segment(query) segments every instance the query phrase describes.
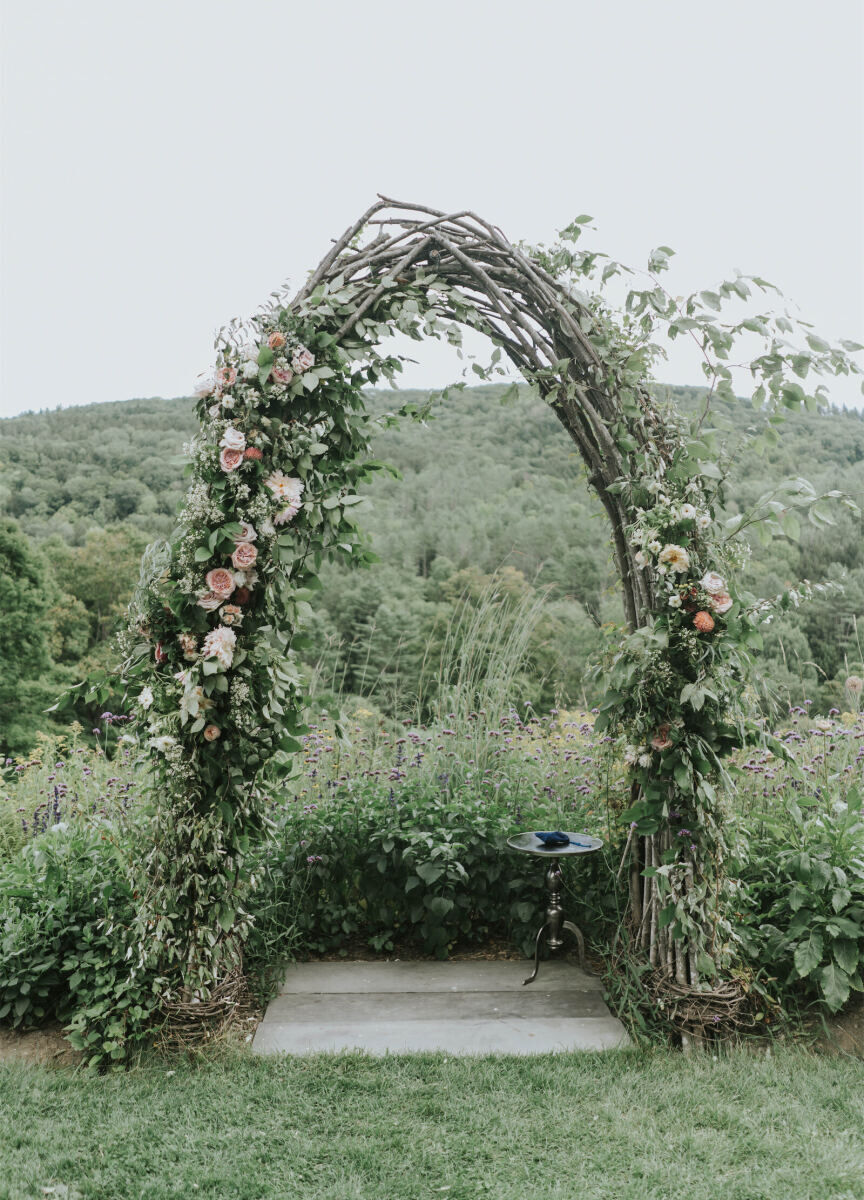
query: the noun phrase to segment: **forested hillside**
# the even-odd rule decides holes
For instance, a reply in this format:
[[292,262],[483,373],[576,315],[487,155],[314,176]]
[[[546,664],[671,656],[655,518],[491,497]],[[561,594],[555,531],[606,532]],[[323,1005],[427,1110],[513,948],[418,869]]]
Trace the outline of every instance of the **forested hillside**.
[[[387,711],[404,712],[430,684],[447,625],[478,598],[494,576],[505,608],[545,595],[524,684],[524,695],[537,705],[590,703],[596,693],[585,667],[602,645],[603,626],[620,619],[604,516],[586,486],[578,454],[549,409],[526,388],[502,405],[503,386],[458,390],[434,402],[426,418],[375,425],[373,453],[397,468],[403,478],[378,477],[358,515],[381,562],[355,575],[330,565],[306,656],[317,691],[365,694]],[[45,641],[46,657],[5,718],[19,748],[31,737],[54,693],[112,655],[108,641],[136,580],[139,555],[147,541],[169,534],[184,491],[182,447],[195,431],[192,401],[152,399],[29,414],[0,422],[0,511],[8,542],[27,558],[31,590],[37,580],[45,607],[32,613],[32,633]],[[844,586],[812,601],[771,629],[766,640],[766,673],[782,704],[809,698],[825,710],[840,699],[845,672],[861,659],[856,622],[864,619],[864,542],[861,519],[836,506],[834,527],[804,527],[799,544],[785,539],[756,546],[746,577],[755,594],[770,595],[802,578],[835,580]],[[732,455],[728,510],[745,507],[784,477],[804,475],[821,490],[837,487],[859,497],[864,493],[864,421],[860,412],[790,413],[776,441],[764,416],[745,409],[712,412],[710,420]],[[402,404],[425,405],[425,392],[380,392],[370,398],[377,419]],[[735,439],[745,423],[763,428],[762,453],[738,454]],[[700,396],[695,389],[671,389],[674,401],[695,412]]]

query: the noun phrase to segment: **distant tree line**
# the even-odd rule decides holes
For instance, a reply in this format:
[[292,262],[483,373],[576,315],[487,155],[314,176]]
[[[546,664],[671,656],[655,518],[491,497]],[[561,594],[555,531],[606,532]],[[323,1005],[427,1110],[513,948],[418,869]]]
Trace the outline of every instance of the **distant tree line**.
[[[543,616],[536,626],[523,678],[524,698],[539,707],[591,705],[598,692],[586,669],[601,649],[605,630],[621,618],[603,513],[586,486],[580,460],[547,406],[524,388],[503,405],[504,387],[490,386],[453,392],[433,402],[424,421],[388,422],[385,414],[404,404],[426,408],[427,392],[376,392],[372,409],[382,420],[374,439],[374,454],[397,468],[403,478],[379,478],[357,515],[380,561],[363,573],[330,565],[303,653],[318,696],[360,694],[393,716],[410,712],[429,698],[445,633],[493,587],[503,608],[543,595]],[[181,446],[196,432],[192,401],[152,399],[27,414],[0,422],[0,554],[4,659],[10,661],[0,685],[0,752],[26,752],[38,729],[76,716],[88,729],[99,714],[78,708],[43,714],[63,688],[112,661],[111,637],[137,578],[139,557],[146,543],[170,532],[185,489]],[[864,611],[864,542],[861,517],[838,508],[833,527],[804,529],[799,542],[780,540],[756,548],[744,578],[755,595],[772,595],[802,577],[841,584],[768,628],[763,665],[766,703],[777,711],[807,698],[820,710],[842,705],[845,674],[861,670]],[[778,440],[762,414],[721,408],[711,415],[734,456],[727,505],[732,515],[784,477],[804,475],[818,487],[864,496],[864,421],[860,412],[791,413]],[[743,419],[763,429],[756,453],[734,454],[735,431]],[[672,401],[696,412],[702,396],[698,389],[668,388]]]

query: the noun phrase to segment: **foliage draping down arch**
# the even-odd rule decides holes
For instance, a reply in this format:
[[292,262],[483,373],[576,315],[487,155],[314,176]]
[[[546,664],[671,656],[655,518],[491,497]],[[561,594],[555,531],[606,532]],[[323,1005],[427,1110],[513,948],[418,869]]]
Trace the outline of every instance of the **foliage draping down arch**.
[[[736,336],[754,327],[765,346],[750,364],[759,405],[820,403],[793,380],[792,355],[805,353],[814,374],[855,370],[843,350],[808,336],[804,351],[780,336],[790,321],[760,314],[750,326],[715,316],[726,302],[771,285],[744,277],[678,302],[656,280],[672,252],[663,246],[652,254],[648,287],[629,291],[624,310],[616,313],[603,297],[602,284],[627,270],[603,256],[574,248],[586,218],[577,218],[553,248],[520,249],[480,217],[380,199],[346,230],[293,299],[279,294],[249,322],[232,324],[219,336],[215,369],[198,388],[201,432],[189,449],[192,484],[172,540],[149,550],[130,614],[125,670],[155,773],[153,838],[141,860],[147,877],[137,942],[137,963],[158,962],[167,995],[203,994],[236,973],[247,925],[245,851],[265,821],[259,773],[298,749],[303,697],[293,654],[323,555],[363,562],[365,552],[352,515],[356,483],[381,466],[365,459],[368,443],[362,388],[396,376],[402,362],[378,346],[395,329],[411,337],[442,336],[457,343],[463,326],[483,332],[547,401],[578,448],[609,519],[628,626],[606,663],[608,692],[597,721],[627,733],[632,785],[629,837],[632,935],[659,975],[685,990],[701,989],[729,959],[734,936],[724,911],[722,809],[715,785],[723,776],[723,755],[757,732],[744,700],[750,648],[757,647],[766,608],[735,589],[736,529],[718,528],[723,476],[708,407],[691,423],[648,393],[656,326],[695,338],[703,351],[710,394],[732,399],[731,375],[724,361]],[[787,513],[818,500],[800,481],[782,500]],[[766,515],[780,529],[776,505]]]

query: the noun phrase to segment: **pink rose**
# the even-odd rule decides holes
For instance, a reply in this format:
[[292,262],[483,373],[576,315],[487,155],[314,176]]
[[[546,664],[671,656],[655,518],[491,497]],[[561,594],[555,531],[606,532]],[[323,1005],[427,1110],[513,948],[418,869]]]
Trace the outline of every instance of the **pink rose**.
[[207,725],[202,733],[206,741],[213,742],[221,736],[221,729],[214,724]]
[[232,563],[237,570],[245,570],[253,565],[257,558],[257,549],[251,544],[247,542],[240,542],[236,547],[232,555]]
[[283,333],[277,330],[270,334],[268,340],[268,345],[274,352],[283,348],[286,343],[286,339]]
[[651,746],[658,751],[662,751],[669,748],[673,743],[669,736],[670,728],[670,724],[662,724],[656,731],[654,736],[651,740]]
[[271,374],[271,378],[281,384],[288,385],[293,381],[294,375],[293,371],[287,368],[273,367]]
[[237,371],[235,367],[224,366],[217,373],[217,380],[221,388],[231,387],[236,382],[237,376]]
[[244,455],[244,451],[240,449],[223,448],[221,452],[220,457],[220,466],[224,472],[229,473],[239,467],[243,461]]
[[305,346],[299,346],[293,355],[291,365],[294,371],[299,374],[315,365],[315,357]]
[[196,603],[206,611],[214,611],[224,602],[225,596],[219,594],[213,591],[211,591],[199,597]]
[[733,601],[730,595],[725,592],[720,592],[713,595],[709,603],[711,608],[719,615],[725,614],[733,606]]
[[215,568],[208,573],[205,580],[212,592],[220,596],[224,599],[230,596],[235,588],[235,581],[231,572],[225,568]]

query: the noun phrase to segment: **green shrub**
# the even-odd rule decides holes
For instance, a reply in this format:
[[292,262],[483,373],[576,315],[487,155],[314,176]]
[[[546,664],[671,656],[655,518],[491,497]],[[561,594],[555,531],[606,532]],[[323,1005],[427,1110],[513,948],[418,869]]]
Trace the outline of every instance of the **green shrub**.
[[864,961],[864,822],[861,791],[851,786],[845,800],[803,795],[788,801],[773,815],[764,815],[758,827],[750,830],[747,860],[741,866],[745,914],[744,943],[750,957],[773,975],[791,997],[818,998],[834,1013],[846,1003],[852,989],[864,991],[860,969]]
[[[360,795],[336,792],[320,807],[292,802],[283,808],[275,833],[260,864],[261,883],[255,899],[257,925],[251,949],[260,943],[275,951],[279,940],[271,935],[279,923],[287,936],[281,950],[330,952],[341,950],[349,939],[362,938],[372,949],[392,951],[397,943],[444,958],[455,943],[485,945],[492,936],[507,937],[531,951],[545,901],[542,862],[506,848],[506,837],[521,827],[511,812],[469,793],[455,797],[420,786],[395,792],[371,789]],[[590,923],[616,907],[608,856],[596,853],[564,868],[573,918]],[[549,813],[535,812],[535,828],[558,827]]]
[[136,908],[122,852],[110,827],[79,821],[68,826],[59,825],[26,846],[13,860],[0,868],[0,1021],[19,1028],[56,1020],[66,1023],[73,1046],[86,1052],[90,1064],[123,1060],[144,1037],[158,1000],[152,978],[145,971],[133,979],[127,955],[131,942],[126,936]]

